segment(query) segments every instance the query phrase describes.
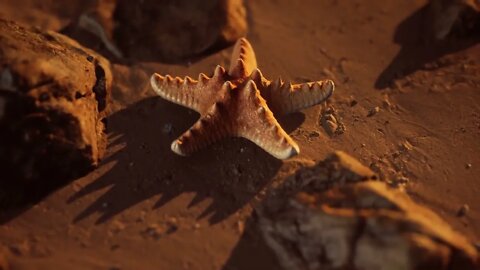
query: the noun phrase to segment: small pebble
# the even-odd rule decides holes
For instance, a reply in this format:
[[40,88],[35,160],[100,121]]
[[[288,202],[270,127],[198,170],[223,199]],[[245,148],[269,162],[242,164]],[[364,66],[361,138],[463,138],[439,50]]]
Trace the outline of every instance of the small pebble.
[[319,137],[320,135],[320,133],[316,131],[312,131],[314,132],[309,133],[309,137],[312,138]]
[[402,89],[402,85],[401,82],[400,82],[396,80],[393,82],[393,88],[396,89],[400,90]]
[[337,123],[337,120],[333,114],[325,114],[324,116],[324,120],[326,121],[330,121],[336,123]]
[[335,117],[332,113],[326,113],[322,118],[322,125],[323,127],[330,136],[331,136],[335,135],[335,131],[336,131],[338,127],[338,123],[336,118]]
[[14,84],[14,80],[13,76],[11,72],[8,68],[5,68],[0,74],[0,88],[11,91],[16,91],[16,88]]
[[233,166],[232,171],[232,172],[234,176],[238,176],[242,174],[242,170],[241,170],[240,166]]
[[408,141],[404,141],[406,142],[401,143],[401,148],[403,148],[405,150],[409,151],[413,149],[413,145]]
[[162,133],[167,134],[171,134],[173,130],[173,128],[172,124],[168,123],[164,125],[162,129]]
[[386,100],[383,100],[382,105],[386,110],[387,108],[387,110],[391,108],[392,106],[389,100],[385,99]]
[[340,123],[335,131],[335,134],[340,135],[346,132],[346,126],[342,123]]
[[406,177],[402,176],[396,178],[396,182],[401,185],[405,185],[409,183],[410,179]]
[[338,127],[338,125],[334,122],[329,120],[328,119],[325,123],[326,128],[328,133],[331,135],[333,135]]
[[370,117],[375,115],[380,112],[380,108],[377,106],[373,108],[369,111],[367,116]]
[[466,216],[470,210],[470,209],[469,205],[465,204],[458,210],[457,216],[462,217],[462,216]]
[[350,106],[353,107],[358,104],[358,101],[354,99],[354,101],[353,99],[350,103]]
[[473,166],[471,165],[473,164],[470,163],[466,164],[465,168],[466,166],[466,169],[469,169]]

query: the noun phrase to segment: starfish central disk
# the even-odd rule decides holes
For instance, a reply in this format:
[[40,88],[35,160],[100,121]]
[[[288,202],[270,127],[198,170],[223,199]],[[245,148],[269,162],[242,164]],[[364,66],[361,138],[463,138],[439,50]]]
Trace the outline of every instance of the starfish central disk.
[[280,79],[274,82],[267,80],[258,68],[254,51],[247,39],[243,38],[238,40],[233,50],[230,66],[228,72],[222,66],[217,66],[212,77],[207,76],[201,72],[197,80],[187,77],[183,78],[153,74],[151,78],[151,84],[154,91],[161,97],[172,102],[197,111],[200,115],[200,119],[188,130],[172,143],[171,148],[177,154],[187,156],[209,145],[227,137],[243,137],[253,142],[273,156],[279,159],[287,159],[299,153],[299,148],[295,141],[284,131],[274,116],[273,111],[276,115],[292,113],[323,102],[333,94],[334,86],[332,80],[327,80],[298,84],[285,83]]

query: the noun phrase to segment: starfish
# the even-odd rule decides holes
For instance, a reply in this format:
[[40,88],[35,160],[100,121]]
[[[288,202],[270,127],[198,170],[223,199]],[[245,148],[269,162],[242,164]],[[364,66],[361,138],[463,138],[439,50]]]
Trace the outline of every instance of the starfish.
[[285,132],[276,119],[273,114],[288,114],[317,104],[324,101],[331,96],[334,90],[334,84],[331,80],[327,80],[297,84],[286,83],[280,79],[274,82],[267,80],[258,68],[254,51],[247,39],[243,38],[237,41],[234,47],[228,73],[222,66],[217,66],[211,79],[201,72],[197,81],[189,77],[182,78],[153,74],[151,78],[151,84],[154,91],[161,97],[172,102],[197,111],[200,115],[200,119],[188,130],[172,143],[171,148],[173,152],[183,156],[187,156],[210,144],[227,137],[242,137],[251,141],[273,156],[279,159],[287,159],[299,153],[299,148],[295,141]]

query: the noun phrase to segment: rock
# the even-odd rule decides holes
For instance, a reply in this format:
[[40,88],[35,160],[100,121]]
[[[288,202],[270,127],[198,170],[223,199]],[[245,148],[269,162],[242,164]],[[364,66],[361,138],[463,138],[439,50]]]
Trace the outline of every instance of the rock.
[[373,116],[380,112],[380,108],[377,106],[369,110],[368,114],[366,115],[369,117]]
[[386,98],[382,101],[382,105],[384,109],[389,110],[392,108],[392,105],[390,101]]
[[308,136],[310,138],[318,138],[320,135],[321,134],[317,131],[313,131],[309,133]]
[[395,186],[395,187],[407,185],[410,181],[410,179],[404,176],[400,176],[402,175],[394,177],[393,186]]
[[125,55],[130,58],[148,61],[178,62],[207,53],[215,48],[234,43],[238,39],[246,35],[247,28],[246,9],[242,0],[215,0],[211,1],[197,0],[180,0],[176,1],[166,0],[161,1],[155,0],[136,1],[118,0],[114,16],[116,21],[116,27],[114,31],[114,39]]
[[169,221],[169,222],[158,224],[150,224],[145,230],[141,232],[141,235],[147,238],[151,238],[155,240],[159,240],[159,239],[175,232],[178,230],[178,226],[176,223]]
[[358,103],[359,102],[355,99],[352,99],[350,102],[350,107],[353,107],[357,105]]
[[[11,184],[18,184],[17,179],[26,187],[33,190],[67,178],[83,174],[98,164],[104,154],[106,143],[103,120],[106,115],[112,80],[109,62],[94,52],[81,46],[76,42],[62,35],[52,32],[42,32],[34,28],[25,28],[13,22],[0,19],[0,93],[2,116],[0,123],[0,163],[7,168],[7,176],[0,181],[0,187]],[[48,179],[49,183],[39,181]],[[7,183],[5,179],[12,180]]]
[[119,60],[123,58],[122,53],[112,41],[110,36],[106,30],[104,25],[102,25],[99,18],[94,14],[85,13],[87,14],[82,14],[79,18],[70,24],[68,28],[64,29],[63,33],[64,33],[76,40],[83,41],[82,44],[97,51],[101,51],[105,55],[111,59],[117,59]]
[[173,125],[171,123],[167,123],[163,126],[162,131],[162,133],[167,134],[171,134],[173,131]]
[[413,150],[414,147],[413,146],[408,140],[403,141],[405,142],[400,143],[400,148],[405,151],[409,151]]
[[[406,193],[390,188],[386,183],[378,181],[351,181],[371,177],[371,171],[346,155],[337,153],[333,155],[337,161],[332,163],[332,156],[322,164],[337,164],[340,171],[349,171],[350,180],[319,189],[309,185],[292,185],[297,187],[289,196],[281,195],[270,198],[257,210],[259,225],[266,243],[275,253],[283,269],[413,269],[426,269],[473,270],[480,266],[479,255],[474,245],[461,235],[456,232],[435,213],[414,203]],[[300,174],[288,181],[304,182],[304,176]],[[328,181],[335,181],[322,175],[326,174],[320,170],[316,176]],[[334,172],[328,174],[334,176]]]
[[333,136],[338,127],[337,123],[333,121],[329,120],[325,120],[323,124],[324,128],[330,136]]
[[287,179],[285,184],[291,189],[296,190],[306,189],[313,190],[323,191],[334,186],[341,185],[347,183],[351,183],[378,179],[378,176],[369,168],[363,165],[355,159],[342,151],[336,151],[328,156],[324,161],[319,162],[312,166],[301,167],[293,176]]
[[324,128],[328,135],[332,137],[336,135],[340,135],[346,132],[346,127],[342,122],[338,120],[338,117],[336,112],[334,108],[330,108],[325,111],[325,112],[320,119],[320,122],[323,128]]
[[39,4],[38,2],[26,0],[27,1],[5,0],[1,2],[1,17],[4,19],[12,20],[22,24],[34,25],[46,30],[50,30],[58,32],[67,26],[71,22],[72,18],[76,18],[80,13],[91,9],[95,6],[96,2],[111,1],[113,0],[70,0],[66,6],[63,2],[51,2]]
[[83,9],[79,10],[80,14],[76,15],[69,24],[68,26],[62,29],[61,33],[73,38],[81,44],[96,51],[111,60],[122,60],[123,56],[122,53],[113,42],[113,31],[115,22],[114,21],[113,16],[116,6],[116,0],[98,0],[94,1],[88,0]]
[[428,21],[427,28],[429,39],[438,40],[444,40],[454,29],[455,24],[459,27],[467,28],[467,29],[455,29],[456,30],[460,30],[465,32],[472,31],[472,29],[468,29],[474,24],[468,22],[468,15],[467,18],[467,22],[462,24],[458,23],[459,19],[463,15],[470,13],[476,13],[480,12],[480,2],[476,0],[430,0],[428,12]]
[[470,209],[469,205],[465,204],[458,210],[457,216],[458,215],[460,217],[465,216],[467,215],[470,210]]

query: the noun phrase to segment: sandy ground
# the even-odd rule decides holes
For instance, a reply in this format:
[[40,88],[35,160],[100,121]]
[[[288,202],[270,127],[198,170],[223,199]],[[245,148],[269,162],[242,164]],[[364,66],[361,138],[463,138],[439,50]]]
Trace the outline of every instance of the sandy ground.
[[[480,45],[471,40],[455,41],[447,45],[422,47],[417,43],[422,34],[417,26],[419,12],[426,2],[418,0],[398,1],[371,0],[365,1],[306,0],[302,1],[266,0],[249,2],[250,29],[248,37],[256,51],[259,65],[267,78],[279,77],[298,82],[329,78],[336,80],[336,92],[330,102],[348,130],[343,134],[331,138],[319,124],[322,105],[279,119],[300,146],[302,152],[297,158],[282,162],[271,157],[252,143],[242,139],[228,139],[189,158],[176,157],[169,149],[171,142],[198,118],[195,113],[154,96],[148,84],[148,76],[153,72],[195,76],[200,72],[212,73],[216,64],[227,65],[231,49],[218,52],[188,66],[151,63],[136,63],[131,66],[115,65],[114,111],[109,119],[109,156],[99,169],[54,192],[37,204],[21,209],[12,209],[0,215],[0,244],[8,247],[13,254],[12,269],[200,269],[276,269],[275,259],[258,235],[252,210],[272,184],[279,182],[301,166],[320,160],[333,150],[343,150],[375,169],[380,169],[392,179],[409,179],[406,189],[417,201],[433,209],[454,227],[476,242],[480,242],[480,183],[477,178],[480,173]],[[78,7],[64,8],[47,1],[29,16],[17,11],[12,0],[0,3],[2,16],[57,30],[63,27]],[[471,209],[465,217],[458,217],[457,212],[466,203]],[[366,117],[376,105],[380,110],[376,115]]]

